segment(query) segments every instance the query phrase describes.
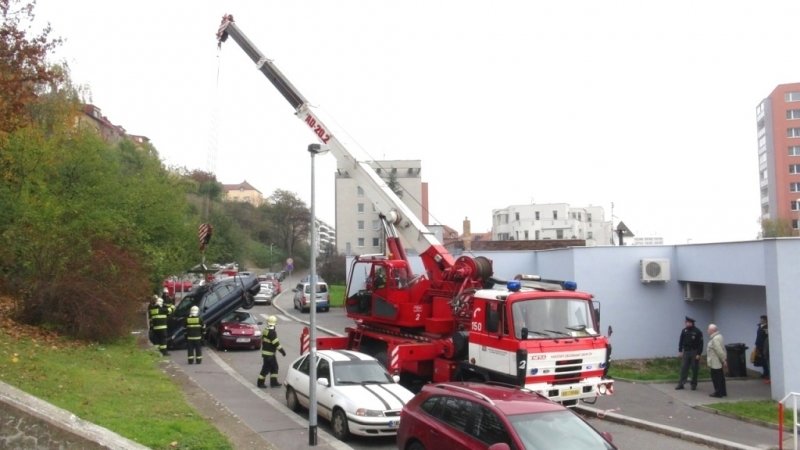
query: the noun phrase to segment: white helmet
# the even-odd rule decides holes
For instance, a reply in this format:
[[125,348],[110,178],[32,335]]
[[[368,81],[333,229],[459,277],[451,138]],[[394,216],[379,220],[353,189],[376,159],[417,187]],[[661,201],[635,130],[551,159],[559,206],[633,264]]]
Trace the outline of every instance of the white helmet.
[[156,302],[161,298],[157,295],[153,295],[153,301]]
[[273,315],[272,315],[267,318],[267,325],[273,327],[277,324],[277,317]]
[[163,305],[163,299],[159,297],[156,296],[156,305],[160,307],[161,306]]
[[195,316],[197,316],[199,313],[199,308],[196,306],[192,306],[190,309],[190,315]]
[[163,288],[163,293],[169,293],[169,289],[166,287]]

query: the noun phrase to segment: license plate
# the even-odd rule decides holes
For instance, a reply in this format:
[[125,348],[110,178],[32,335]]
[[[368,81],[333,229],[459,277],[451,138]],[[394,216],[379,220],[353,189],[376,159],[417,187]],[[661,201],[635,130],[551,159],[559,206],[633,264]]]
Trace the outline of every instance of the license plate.
[[246,343],[250,342],[250,338],[237,338],[236,341],[238,343]]
[[390,421],[388,422],[388,426],[391,428],[397,428],[399,425],[399,420],[397,421]]
[[569,397],[578,396],[581,390],[577,389],[568,389],[562,391],[561,394],[562,397]]

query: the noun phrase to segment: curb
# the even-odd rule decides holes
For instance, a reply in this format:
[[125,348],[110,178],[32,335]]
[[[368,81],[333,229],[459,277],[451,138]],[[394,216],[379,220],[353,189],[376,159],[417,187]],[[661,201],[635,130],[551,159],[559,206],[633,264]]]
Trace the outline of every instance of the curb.
[[760,447],[754,447],[706,435],[676,427],[669,426],[634,418],[620,414],[581,405],[577,405],[575,409],[588,416],[593,416],[603,420],[608,420],[613,422],[631,426],[649,431],[658,433],[688,441],[709,446],[716,449],[727,450],[765,450]]

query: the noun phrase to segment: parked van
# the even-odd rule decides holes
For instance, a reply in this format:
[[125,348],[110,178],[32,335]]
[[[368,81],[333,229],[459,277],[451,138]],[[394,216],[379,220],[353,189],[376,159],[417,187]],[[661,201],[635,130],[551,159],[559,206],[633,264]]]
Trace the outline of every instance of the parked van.
[[[293,290],[294,294],[294,308],[303,312],[307,312],[310,310],[311,302],[311,283],[307,282],[299,282]],[[317,311],[329,311],[330,306],[329,299],[329,292],[327,283],[318,281],[316,289],[316,307]]]

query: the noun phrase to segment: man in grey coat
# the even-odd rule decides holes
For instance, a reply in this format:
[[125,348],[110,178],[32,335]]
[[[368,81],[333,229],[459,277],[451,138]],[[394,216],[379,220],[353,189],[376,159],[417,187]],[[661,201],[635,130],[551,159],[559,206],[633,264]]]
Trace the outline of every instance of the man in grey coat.
[[724,371],[727,366],[727,353],[724,344],[723,337],[714,323],[708,325],[707,331],[710,336],[707,349],[707,363],[709,367],[714,391],[710,396],[718,398],[726,397],[727,395]]

